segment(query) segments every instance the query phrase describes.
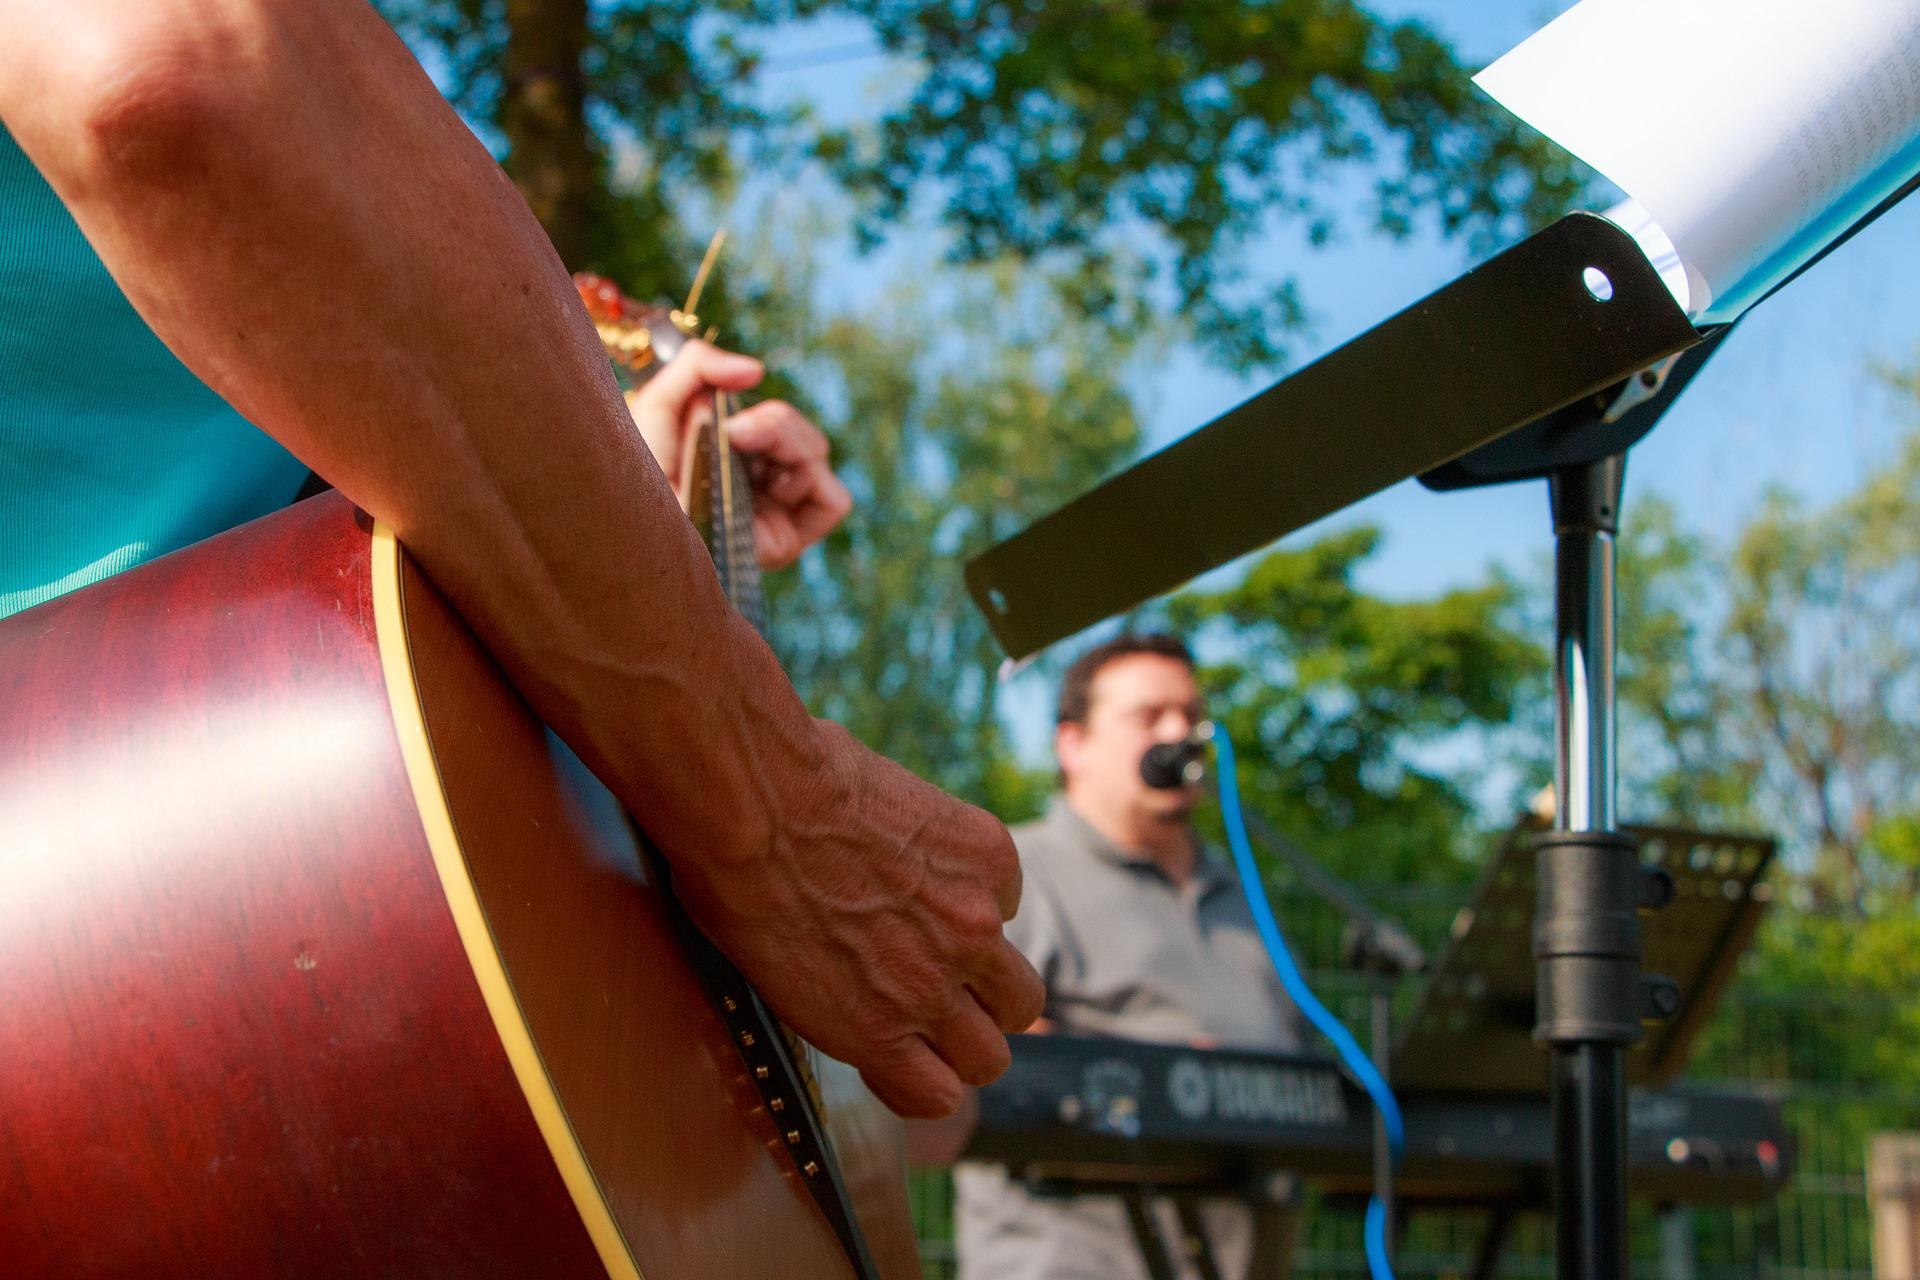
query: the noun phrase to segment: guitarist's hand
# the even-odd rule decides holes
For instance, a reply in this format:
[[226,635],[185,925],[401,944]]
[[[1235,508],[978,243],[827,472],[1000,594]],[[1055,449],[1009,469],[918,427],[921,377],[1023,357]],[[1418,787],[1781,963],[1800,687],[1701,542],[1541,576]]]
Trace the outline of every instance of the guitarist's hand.
[[[763,569],[783,568],[837,526],[852,507],[851,496],[829,465],[827,437],[794,407],[784,401],[764,401],[733,414],[728,425],[730,441],[738,452],[755,457],[753,504],[756,557]],[[684,454],[702,415],[709,413],[711,391],[741,391],[758,384],[764,373],[759,361],[691,340],[643,386],[627,393],[628,407],[657,462],[674,487],[683,509],[689,507],[689,496],[684,490]]]
[[985,1084],[1005,1070],[1011,1060],[1003,1032],[1026,1029],[1042,1011],[1044,992],[1036,972],[1001,932],[1019,902],[1020,870],[1011,839],[997,819],[951,797],[861,746],[840,727],[815,720],[807,755],[762,777],[767,789],[782,795],[782,819],[768,848],[750,859],[676,866],[676,883],[694,916],[752,981],[779,1017],[826,1053],[858,1068],[872,1092],[902,1116],[937,1117],[950,1113],[962,1100],[962,1084]]

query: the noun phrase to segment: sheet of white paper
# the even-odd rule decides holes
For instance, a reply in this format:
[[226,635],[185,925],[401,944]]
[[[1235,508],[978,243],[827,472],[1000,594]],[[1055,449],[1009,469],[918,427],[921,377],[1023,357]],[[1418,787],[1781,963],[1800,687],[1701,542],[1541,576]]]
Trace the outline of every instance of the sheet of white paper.
[[1894,0],[1583,0],[1476,77],[1476,83],[1509,109],[1613,180],[1654,218],[1680,253],[1689,287],[1682,304],[1703,321],[1731,319],[1920,169],[1920,1]]
[[1628,199],[1605,211],[1604,215],[1633,237],[1683,310],[1691,311],[1692,288],[1685,265],[1672,241],[1651,214],[1636,201]]

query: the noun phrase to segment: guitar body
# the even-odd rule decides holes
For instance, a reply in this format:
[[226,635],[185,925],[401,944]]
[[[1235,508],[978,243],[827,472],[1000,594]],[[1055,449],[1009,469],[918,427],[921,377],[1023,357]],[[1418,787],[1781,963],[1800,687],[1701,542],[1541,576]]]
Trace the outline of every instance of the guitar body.
[[[391,538],[329,494],[0,623],[0,1271],[9,1277],[634,1277],[849,1277],[856,1273],[699,975],[647,854],[615,801],[545,730]],[[880,1276],[917,1277],[898,1125],[844,1067],[818,1063],[839,1174]]]

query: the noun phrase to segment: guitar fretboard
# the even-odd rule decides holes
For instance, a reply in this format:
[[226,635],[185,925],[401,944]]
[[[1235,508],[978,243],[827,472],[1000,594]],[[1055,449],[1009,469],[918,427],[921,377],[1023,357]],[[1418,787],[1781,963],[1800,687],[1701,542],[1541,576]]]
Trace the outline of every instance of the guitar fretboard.
[[728,600],[763,636],[766,631],[766,614],[760,572],[754,542],[751,476],[745,460],[725,443],[721,416],[731,408],[725,396],[716,396],[715,424],[701,431],[702,466],[698,470],[706,477],[696,486],[705,490],[704,502],[695,494],[695,517],[715,563],[716,571]]

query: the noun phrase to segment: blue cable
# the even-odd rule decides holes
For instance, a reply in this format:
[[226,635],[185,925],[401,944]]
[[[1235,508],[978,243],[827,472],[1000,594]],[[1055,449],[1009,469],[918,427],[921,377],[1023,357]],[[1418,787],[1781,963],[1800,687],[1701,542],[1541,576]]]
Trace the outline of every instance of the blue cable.
[[1385,1202],[1377,1195],[1370,1196],[1365,1213],[1364,1243],[1369,1272],[1374,1280],[1393,1280],[1393,1274],[1387,1248],[1387,1215]]
[[[1213,739],[1218,755],[1219,793],[1229,846],[1257,930],[1284,989],[1311,1022],[1332,1043],[1351,1074],[1367,1092],[1384,1123],[1392,1161],[1397,1164],[1404,1148],[1404,1127],[1399,1107],[1385,1079],[1351,1034],[1310,989],[1282,935],[1264,891],[1245,826],[1238,789],[1236,760],[1230,736],[1217,723]],[[1365,1217],[1364,1235],[1367,1260],[1372,1280],[1393,1280],[1386,1239],[1386,1205],[1376,1193],[1369,1201]]]

